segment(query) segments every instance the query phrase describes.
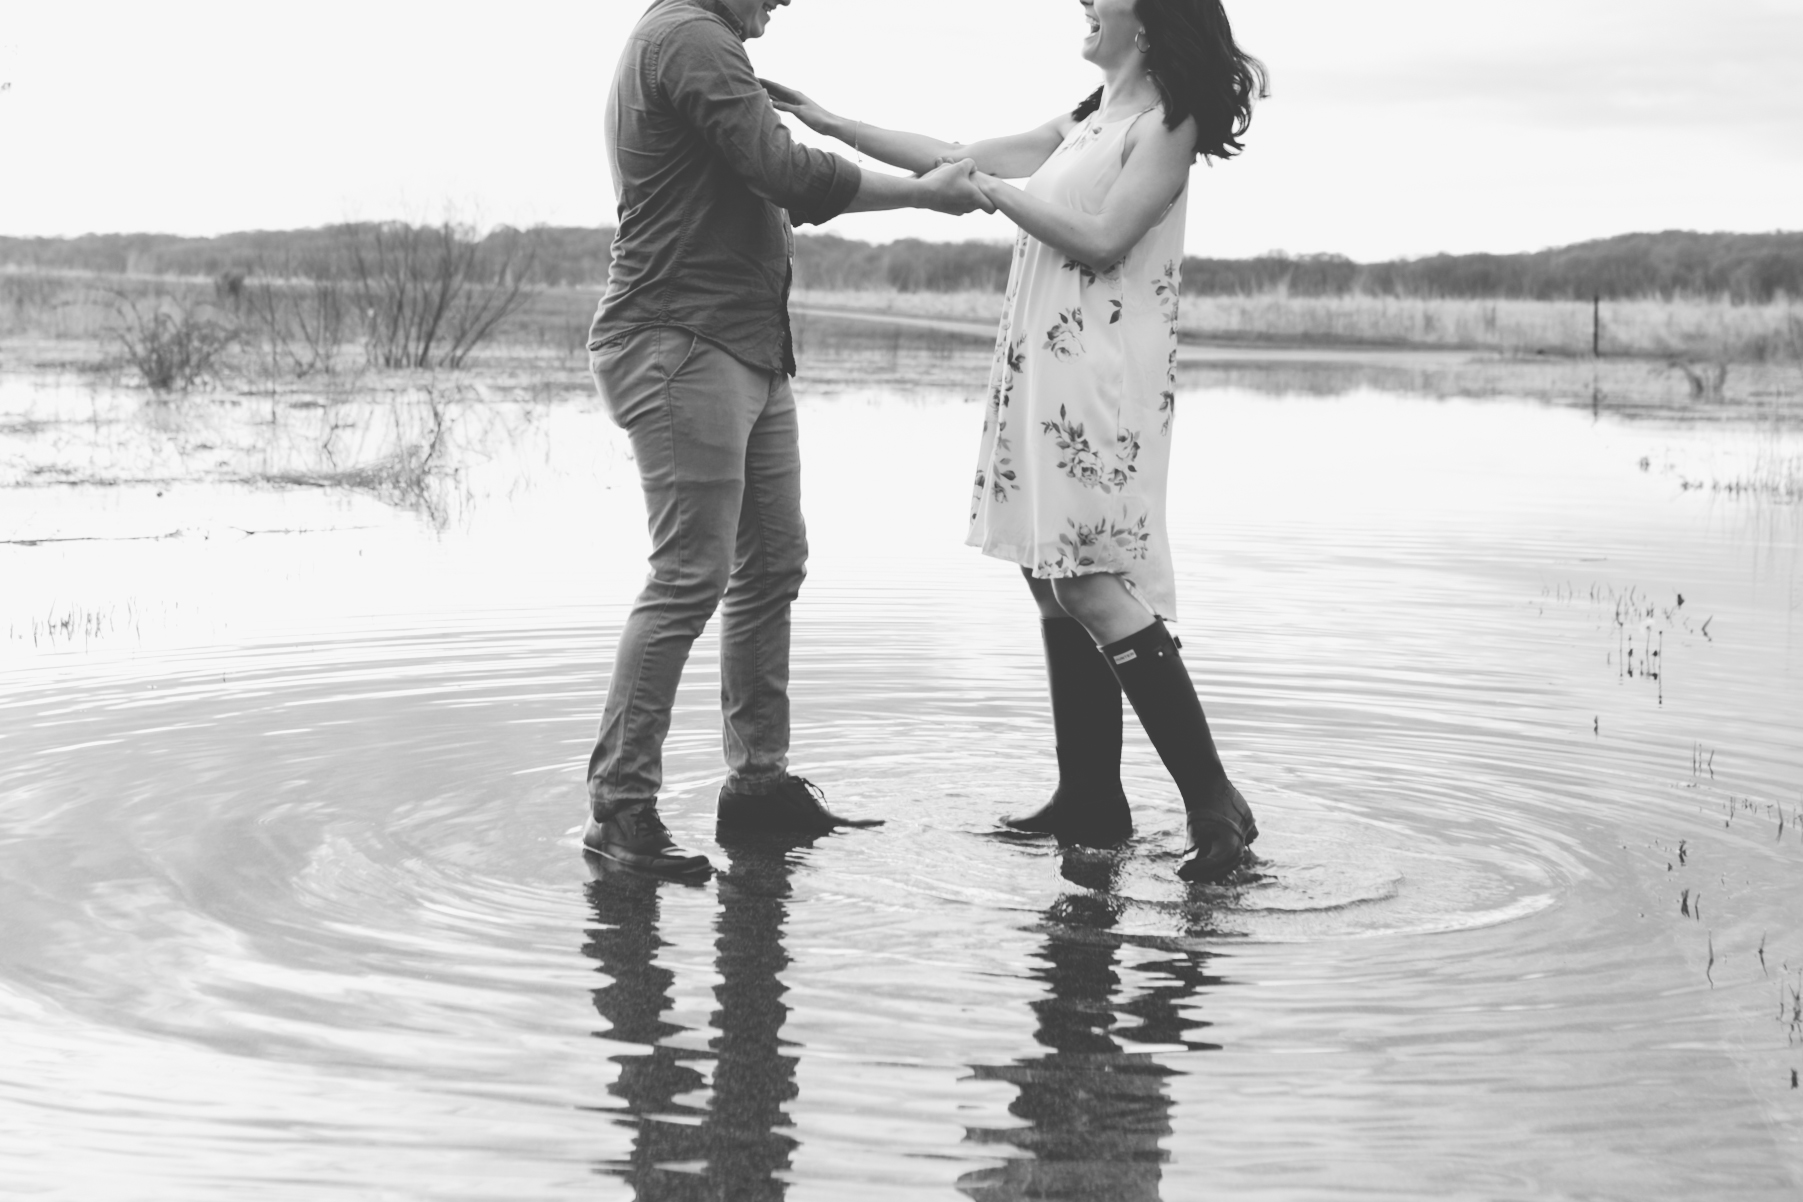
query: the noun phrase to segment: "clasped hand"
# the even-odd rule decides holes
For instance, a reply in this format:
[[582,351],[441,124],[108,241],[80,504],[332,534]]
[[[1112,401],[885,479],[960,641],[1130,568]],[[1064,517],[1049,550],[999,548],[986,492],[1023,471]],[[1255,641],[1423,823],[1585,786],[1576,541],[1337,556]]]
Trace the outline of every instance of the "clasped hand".
[[976,183],[975,160],[964,159],[943,162],[919,178],[929,193],[928,208],[954,215],[963,215],[979,209],[987,213],[995,213],[995,205]]

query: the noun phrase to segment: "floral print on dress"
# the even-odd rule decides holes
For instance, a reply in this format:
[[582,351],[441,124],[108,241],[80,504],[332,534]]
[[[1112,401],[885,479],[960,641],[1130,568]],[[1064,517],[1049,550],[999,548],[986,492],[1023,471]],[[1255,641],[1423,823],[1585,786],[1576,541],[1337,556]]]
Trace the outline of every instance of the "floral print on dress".
[[[987,391],[981,453],[971,495],[970,544],[1026,567],[1042,579],[1111,572],[1156,616],[1175,619],[1175,589],[1164,517],[1175,394],[1176,317],[1187,197],[1181,195],[1163,219],[1105,272],[1019,232]],[[1128,136],[1141,114],[1106,120],[1098,118],[1071,130],[1061,147],[1026,184],[1028,193],[1043,201],[1092,214],[1121,175]]]
[[1026,338],[1012,340],[1006,351],[1003,383],[999,396],[999,403],[1004,409],[1010,405],[1015,384],[1025,370],[1026,360]]
[[1060,310],[1056,321],[1048,331],[1044,349],[1049,350],[1056,359],[1071,360],[1082,356],[1084,352],[1082,337],[1084,326],[1083,312],[1080,306],[1074,306],[1067,310]]
[[1034,565],[1035,573],[1051,579],[1089,573],[1097,569],[1143,560],[1148,556],[1150,540],[1149,515],[1143,513],[1133,520],[1108,518],[1089,524],[1067,519],[1066,530],[1058,534],[1055,552]]
[[1062,265],[1063,270],[1077,272],[1083,287],[1093,286],[1098,277],[1094,269],[1073,257],[1066,257]]
[[1161,314],[1173,330],[1177,327],[1179,314],[1179,293],[1178,268],[1176,260],[1169,260],[1164,265],[1161,275],[1153,281],[1153,291]]
[[1172,345],[1169,351],[1165,387],[1160,393],[1160,402],[1158,411],[1162,419],[1161,432],[1167,438],[1170,434],[1174,417],[1175,399],[1176,368],[1178,356],[1178,346]]

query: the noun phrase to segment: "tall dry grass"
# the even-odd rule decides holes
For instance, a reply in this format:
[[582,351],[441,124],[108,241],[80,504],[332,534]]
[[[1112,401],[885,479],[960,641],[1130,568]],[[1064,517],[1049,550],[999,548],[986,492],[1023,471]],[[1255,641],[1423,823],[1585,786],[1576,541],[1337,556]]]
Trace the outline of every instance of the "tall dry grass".
[[[1276,292],[1245,296],[1184,296],[1179,327],[1188,336],[1209,339],[1284,341],[1308,344],[1372,344],[1479,348],[1511,354],[1590,354],[1595,313],[1591,302],[1512,300],[1481,300],[1353,295],[1338,297],[1296,297]],[[1600,307],[1600,350],[1603,355],[1736,362],[1769,362],[1789,356],[1803,308],[1793,301],[1744,305],[1708,298],[1603,302]]]
[[[1589,355],[1592,343],[1593,306],[1590,302],[1444,299],[1382,296],[1300,297],[1275,291],[1245,295],[1184,295],[1180,310],[1180,331],[1187,337],[1204,341],[1265,342],[1305,345],[1365,345],[1479,349],[1511,354]],[[1803,304],[1791,301],[1755,305],[1699,298],[1602,302],[1600,350],[1604,356],[1674,359],[1702,362],[1776,362],[1803,357]],[[951,320],[993,322],[1000,317],[1001,298],[990,292],[796,291],[798,304]]]

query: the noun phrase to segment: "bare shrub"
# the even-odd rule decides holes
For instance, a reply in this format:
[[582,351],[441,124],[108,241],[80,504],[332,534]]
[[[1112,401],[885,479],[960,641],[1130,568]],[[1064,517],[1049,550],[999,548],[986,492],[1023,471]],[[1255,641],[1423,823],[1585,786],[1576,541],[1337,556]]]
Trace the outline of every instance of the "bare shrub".
[[127,359],[154,392],[187,391],[215,374],[221,358],[237,339],[237,330],[216,319],[210,305],[188,302],[168,294],[153,295],[143,303],[122,294],[117,297],[118,336]]
[[347,282],[324,274],[296,276],[291,270],[280,273],[261,272],[245,282],[241,290],[241,310],[255,335],[259,352],[272,375],[304,378],[313,374],[333,374],[352,325],[354,305]]
[[1686,381],[1693,399],[1702,400],[1720,400],[1724,397],[1729,366],[1726,362],[1695,364],[1685,359],[1672,359],[1667,367],[1682,374]]
[[459,368],[472,351],[531,298],[528,282],[537,255],[532,234],[504,228],[480,239],[472,227],[448,221],[432,226],[387,223],[347,228],[349,278],[365,320],[365,347],[371,363],[384,368]]

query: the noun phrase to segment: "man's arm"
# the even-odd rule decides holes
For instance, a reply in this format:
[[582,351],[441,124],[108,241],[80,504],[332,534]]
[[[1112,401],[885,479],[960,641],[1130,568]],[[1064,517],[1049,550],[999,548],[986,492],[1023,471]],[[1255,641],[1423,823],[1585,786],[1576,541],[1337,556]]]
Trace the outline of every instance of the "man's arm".
[[714,18],[699,17],[675,28],[663,46],[656,81],[675,108],[757,196],[788,210],[795,224],[820,224],[843,212],[919,207],[957,214],[994,207],[973,183],[970,163],[939,168],[916,180],[866,172],[841,157],[796,143],[779,117],[737,37]]
[[844,212],[857,212],[886,210],[910,207],[931,209],[959,216],[980,207],[987,212],[994,212],[994,206],[976,185],[973,175],[974,163],[967,159],[960,162],[945,164],[918,178],[893,176],[877,172],[863,171],[859,190]]
[[738,38],[715,17],[701,14],[671,29],[660,48],[655,85],[710,148],[720,155],[753,193],[788,211],[796,224],[821,223],[846,210],[860,191],[861,169],[843,158],[796,143],[776,113]]

